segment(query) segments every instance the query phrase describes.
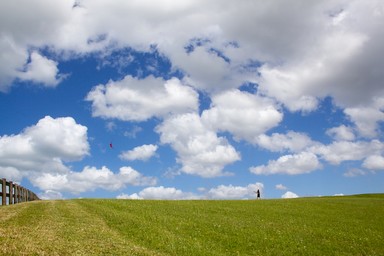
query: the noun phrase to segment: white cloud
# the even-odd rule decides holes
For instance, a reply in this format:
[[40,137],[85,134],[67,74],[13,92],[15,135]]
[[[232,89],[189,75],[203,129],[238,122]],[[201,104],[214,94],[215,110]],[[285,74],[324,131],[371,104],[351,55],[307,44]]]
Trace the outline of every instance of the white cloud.
[[351,128],[344,125],[340,125],[342,126],[330,128],[326,131],[327,135],[331,136],[332,137],[336,140],[347,141],[351,141],[355,140],[355,136],[352,129]]
[[26,128],[21,135],[25,137],[25,139],[33,144],[33,149],[45,154],[45,156],[58,157],[62,158],[64,160],[70,161],[82,159],[85,155],[89,154],[89,145],[87,139],[87,127],[77,124],[74,119],[70,117],[56,118],[57,119],[47,116],[42,119],[34,126]]
[[[338,75],[335,67],[343,64],[349,61],[356,52],[360,50],[365,40],[365,36],[353,33],[348,33],[336,31],[319,39],[324,41],[306,49],[310,53],[301,60],[290,61],[287,65],[280,67],[270,67],[266,65],[261,68],[262,80],[262,88],[267,94],[275,97],[286,105],[292,111],[302,110],[307,111],[312,111],[316,109],[318,104],[317,98],[326,96],[327,93],[333,93],[337,103],[343,104],[342,95],[331,86],[337,82],[328,80],[338,79]],[[346,87],[346,84],[341,84],[335,88]],[[343,51],[338,50],[343,44]]]
[[58,69],[57,67],[58,63],[52,60],[50,60],[36,52],[32,52],[31,57],[31,61],[25,67],[25,71],[18,73],[18,77],[22,80],[31,81],[35,83],[43,84],[45,86],[50,87],[54,87],[61,82],[63,76],[58,74]]
[[27,50],[22,47],[15,45],[15,42],[10,38],[4,36],[0,36],[0,92],[7,92],[11,86],[11,83],[17,76],[18,71],[17,68],[21,68],[26,60],[28,55]]
[[76,161],[81,159],[85,156],[89,154],[89,145],[87,139],[87,127],[77,124],[72,117],[54,118],[47,116],[39,120],[37,124],[26,128],[20,134],[14,135],[5,135],[0,137],[0,168],[3,169],[13,170],[10,176],[27,176],[29,171],[42,172],[50,172],[54,170],[57,172],[65,172],[69,169],[62,163],[65,161]]
[[[258,136],[258,145],[271,151],[276,152],[281,152],[285,150],[293,152],[298,152],[301,150],[306,150],[301,153],[294,155],[285,155],[276,160],[269,161],[267,165],[263,165],[250,168],[250,171],[256,174],[274,174],[281,173],[294,174],[307,173],[317,169],[322,168],[318,158],[326,161],[334,165],[338,165],[345,161],[359,161],[364,160],[362,167],[369,169],[383,169],[380,159],[384,149],[384,145],[380,140],[362,141],[348,141],[345,139],[354,139],[355,137],[350,128],[343,126],[344,125],[327,130],[327,134],[334,137],[337,140],[328,145],[312,141],[309,137],[304,134],[292,132],[288,132],[286,135],[282,134],[272,134],[271,136],[263,135]],[[347,172],[346,176],[354,176],[354,172]]]
[[198,175],[204,177],[214,177],[229,174],[223,172],[224,167],[240,159],[240,155],[227,141],[224,137],[218,137],[216,133],[207,128],[202,122],[199,115],[190,113],[192,114],[187,114],[170,117],[157,127],[156,130],[160,135],[161,143],[168,144],[177,152],[178,156],[177,161],[182,164],[181,171],[188,174]]
[[317,144],[313,141],[306,134],[290,131],[286,134],[274,133],[270,136],[263,134],[259,135],[256,140],[256,143],[261,147],[269,150],[275,152],[289,151],[292,152],[299,152],[310,146]]
[[116,126],[115,122],[110,121],[105,124],[107,125],[105,125],[107,130],[109,131],[113,131],[116,127]]
[[362,165],[365,168],[372,170],[384,170],[384,157],[380,155],[369,155],[364,161]]
[[3,177],[14,182],[21,182],[21,181],[23,177],[23,173],[16,168],[14,167],[4,167],[0,166],[0,177]]
[[124,132],[124,136],[131,138],[136,138],[137,134],[143,130],[142,128],[136,125],[130,130],[128,130]]
[[[15,78],[19,78],[29,80],[49,86],[55,86],[60,81],[60,77],[57,77],[58,72],[56,63],[39,54],[34,50],[31,55],[27,54],[29,50],[48,46],[52,48],[57,47],[57,43],[62,41],[61,28],[67,24],[73,18],[72,13],[72,8],[73,2],[64,0],[53,3],[42,0],[31,0],[33,1],[4,2],[0,11],[0,29],[1,33],[0,38],[0,91],[7,91]],[[28,61],[31,57],[31,61],[26,67],[28,71],[24,73],[20,72]],[[33,14],[29,11],[33,9]]]
[[312,147],[310,151],[318,155],[322,158],[328,162],[332,164],[337,165],[344,161],[354,161],[361,160],[369,156],[374,155],[379,155],[384,149],[384,144],[377,140],[373,140],[369,142],[363,141],[352,142],[350,141],[336,141],[329,145],[320,145]]
[[360,169],[355,168],[351,168],[353,169],[350,169],[342,175],[344,175],[346,177],[355,177],[359,176],[366,175],[366,172]]
[[253,173],[259,175],[282,174],[296,175],[298,174],[309,173],[318,169],[322,167],[316,155],[312,153],[306,152],[302,152],[294,155],[285,155],[281,157],[276,160],[270,160],[267,165],[263,165],[255,167],[251,167],[249,170]]
[[288,191],[284,194],[283,194],[281,198],[288,199],[293,198],[297,198],[300,197],[296,194],[290,191]]
[[[300,74],[299,69],[304,69],[303,67],[297,68],[295,66],[294,70],[283,70],[279,67],[272,67],[265,65],[259,69],[261,76],[260,84],[262,89],[264,93],[271,97],[275,97],[279,102],[283,102],[291,111],[295,111],[302,110],[307,112],[315,110],[317,108],[318,102],[317,98],[305,92],[306,83],[304,81],[300,81],[305,74]],[[306,73],[309,71],[301,71]]]
[[43,200],[53,200],[64,199],[63,195],[59,192],[52,190],[48,190],[44,191],[45,192],[39,194],[38,197]]
[[131,150],[122,152],[119,156],[121,159],[131,161],[136,160],[140,160],[145,161],[149,159],[155,155],[158,148],[158,147],[159,146],[150,144],[148,145],[143,145],[135,148]]
[[[230,87],[229,81],[224,84],[221,83],[223,79],[224,74],[231,74],[230,64],[212,52],[210,52],[202,47],[198,47],[192,52],[188,54],[178,55],[184,58],[173,59],[176,65],[184,71],[189,75],[187,79],[188,82],[198,89],[202,90],[213,91],[217,90],[217,85],[219,84],[223,87]],[[230,78],[227,80],[231,80]]]
[[126,199],[137,200],[144,199],[142,198],[136,193],[135,193],[131,195],[125,194],[126,193],[122,193],[115,198],[117,199]]
[[[46,43],[47,41],[52,43],[59,38],[56,37],[60,31],[57,30],[72,18],[73,7],[73,1],[60,0],[55,3],[48,2],[43,0],[33,0],[29,1],[9,2],[3,4],[0,11],[1,29],[3,32],[2,36],[12,38],[15,42],[15,44],[22,45],[26,47],[29,45],[38,45]],[[29,12],[32,8],[36,8],[34,13]],[[15,14],[19,18],[15,20]]]
[[257,190],[260,190],[261,194],[263,194],[264,185],[261,183],[257,183],[253,184],[249,184],[249,185],[244,187],[240,186],[227,185],[219,185],[218,187],[210,189],[207,193],[207,197],[213,199],[236,199],[255,198],[257,194],[255,194]]
[[378,136],[379,130],[379,122],[384,122],[384,115],[383,111],[384,107],[384,97],[380,99],[376,99],[374,103],[367,107],[360,107],[362,106],[356,107],[346,108],[344,111],[350,118],[355,124],[358,131],[362,136],[370,138]]
[[230,90],[213,96],[212,101],[211,108],[202,113],[202,121],[218,131],[227,131],[233,134],[236,140],[243,139],[252,142],[254,141],[256,136],[278,125],[281,120],[282,122],[283,115],[277,108],[274,102],[267,98],[236,90]]
[[[308,25],[306,29],[301,30],[300,40],[310,40],[314,43],[306,46],[304,51],[296,52],[281,65],[265,65],[261,70],[261,79],[260,83],[262,90],[269,95],[277,98],[292,110],[314,110],[317,105],[316,98],[330,95],[335,99],[335,103],[341,106],[356,106],[364,102],[368,103],[372,96],[383,95],[383,89],[379,87],[383,77],[377,68],[382,67],[384,63],[382,59],[373,55],[382,49],[384,37],[378,32],[383,21],[383,15],[372,16],[373,12],[383,7],[383,3],[379,1],[374,1],[369,5],[365,6],[359,1],[349,1],[347,5],[339,1],[332,4],[325,3],[306,9],[306,15],[315,15],[311,18],[307,16],[305,18]],[[338,10],[343,10],[337,14],[335,18],[334,12]],[[318,14],[322,8],[323,15]],[[368,75],[360,76],[361,72]],[[357,23],[356,16],[360,17]],[[335,19],[339,21],[335,23]]]
[[274,187],[278,190],[287,190],[287,187],[282,184],[278,184]]
[[120,169],[120,173],[118,174],[118,178],[119,178],[121,182],[127,183],[131,185],[138,186],[154,185],[157,183],[157,179],[154,177],[147,177],[130,167],[121,167]]
[[[146,188],[139,192],[138,197],[138,198],[149,199],[159,199],[174,200],[195,199],[196,199],[196,196],[190,193],[187,193],[175,188],[171,187],[166,187],[160,186],[158,187],[150,187]],[[130,197],[134,197],[132,194]]]
[[121,189],[129,185],[138,186],[155,185],[157,182],[156,178],[143,176],[142,174],[130,167],[121,167],[119,173],[115,174],[111,170],[104,166],[100,170],[95,167],[86,166],[81,172],[76,172],[70,171],[64,174],[54,173],[47,173],[35,175],[29,178],[34,186],[46,191],[50,190],[58,192],[69,192],[75,194],[82,193],[88,191],[93,191],[96,189],[100,189],[112,191]]
[[85,99],[92,102],[93,116],[108,118],[115,118],[126,121],[144,121],[153,117],[165,117],[171,114],[176,114],[188,112],[192,112],[198,109],[198,94],[191,88],[183,84],[176,78],[166,81],[160,78],[155,78],[152,76],[139,80],[130,76],[126,76],[122,81],[111,81],[106,85],[97,85],[87,96]]

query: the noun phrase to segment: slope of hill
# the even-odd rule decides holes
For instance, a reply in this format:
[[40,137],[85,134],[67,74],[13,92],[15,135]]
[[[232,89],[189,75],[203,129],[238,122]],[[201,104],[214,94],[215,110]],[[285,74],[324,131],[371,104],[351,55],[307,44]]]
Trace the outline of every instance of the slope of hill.
[[384,255],[384,220],[384,194],[337,197],[304,198],[285,200],[219,201],[144,201],[93,199],[50,201],[38,201],[0,207],[0,254],[15,255],[198,255]]

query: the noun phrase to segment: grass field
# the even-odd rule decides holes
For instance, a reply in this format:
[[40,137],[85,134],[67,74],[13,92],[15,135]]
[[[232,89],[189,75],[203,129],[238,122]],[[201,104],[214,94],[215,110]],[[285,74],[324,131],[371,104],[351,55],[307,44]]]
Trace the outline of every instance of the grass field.
[[103,200],[91,199],[52,201],[38,201],[0,207],[0,254],[5,255],[384,255],[384,194],[341,197],[304,198],[285,200],[219,201],[185,201]]

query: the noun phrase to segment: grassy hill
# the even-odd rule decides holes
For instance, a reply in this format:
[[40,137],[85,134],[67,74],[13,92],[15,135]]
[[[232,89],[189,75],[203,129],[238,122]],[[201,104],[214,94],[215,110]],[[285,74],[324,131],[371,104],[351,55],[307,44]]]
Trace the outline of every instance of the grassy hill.
[[106,200],[90,199],[55,201],[38,201],[0,207],[0,254],[5,255],[384,255],[384,194],[338,197],[304,198],[285,200],[219,201],[156,201]]

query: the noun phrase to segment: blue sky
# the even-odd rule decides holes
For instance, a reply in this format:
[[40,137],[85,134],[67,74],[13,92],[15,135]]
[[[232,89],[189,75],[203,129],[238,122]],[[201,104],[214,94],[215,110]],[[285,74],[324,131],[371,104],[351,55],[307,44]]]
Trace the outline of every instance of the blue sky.
[[384,5],[382,1],[269,1],[155,1],[106,1],[82,0],[76,1],[3,1],[0,13],[0,175],[33,190],[43,199],[90,197],[140,199],[252,199],[259,188],[263,198],[279,198],[384,192],[384,145],[383,136],[384,106],[384,62],[382,56],[384,41]]

